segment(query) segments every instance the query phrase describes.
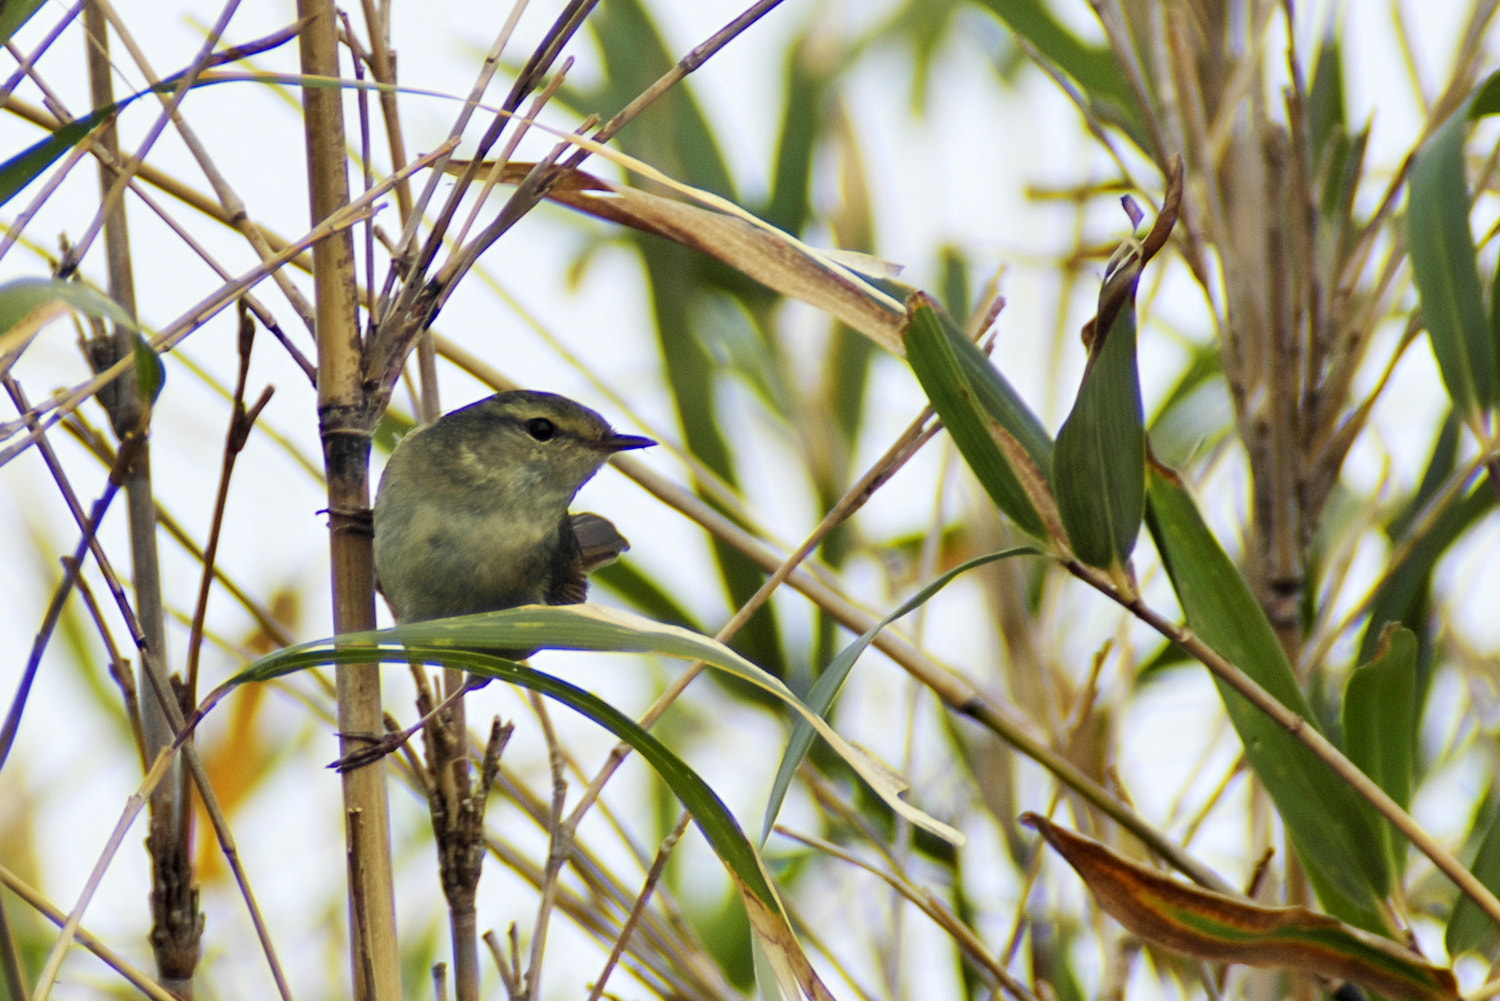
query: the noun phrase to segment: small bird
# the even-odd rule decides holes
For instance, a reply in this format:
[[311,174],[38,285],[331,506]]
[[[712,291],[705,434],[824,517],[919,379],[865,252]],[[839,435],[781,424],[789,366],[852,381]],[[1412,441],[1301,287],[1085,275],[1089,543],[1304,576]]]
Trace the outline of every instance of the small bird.
[[[586,600],[588,573],[615,560],[629,545],[609,520],[590,513],[569,514],[568,507],[578,491],[614,453],[656,445],[651,438],[616,433],[598,413],[557,394],[510,390],[452,412],[402,438],[385,467],[374,508],[374,557],[378,582],[398,622],[407,623],[533,604],[572,604]],[[529,656],[533,651],[494,651],[512,660]]]

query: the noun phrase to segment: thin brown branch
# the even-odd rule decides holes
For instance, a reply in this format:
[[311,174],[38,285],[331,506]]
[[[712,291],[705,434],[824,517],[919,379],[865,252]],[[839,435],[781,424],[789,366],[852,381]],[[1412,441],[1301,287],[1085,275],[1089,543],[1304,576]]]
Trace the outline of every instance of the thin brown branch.
[[249,375],[249,367],[255,327],[247,308],[242,305],[240,309],[239,364],[231,415],[222,456],[221,471],[210,522],[208,538],[201,558],[202,572],[189,635],[189,644],[186,662],[186,689],[189,699],[196,701],[199,662],[209,599],[215,574],[218,547],[222,532],[233,471],[257,418],[269,401],[274,390],[267,386],[253,405],[246,407],[245,396]]
[[[129,984],[153,1001],[182,1001],[177,996],[168,992],[148,974],[132,965],[127,959],[110,949],[103,941],[80,926],[73,931],[75,940],[123,978]],[[60,928],[65,927],[67,916],[55,907],[40,893],[4,865],[0,865],[0,884],[52,924]],[[29,996],[23,993],[14,996],[21,999]]]
[[684,811],[673,829],[661,843],[641,889],[619,933],[602,970],[591,989],[587,1001],[600,1001],[611,973],[616,968],[645,912],[654,891],[660,882],[673,851],[691,821],[691,815]]
[[1105,574],[1071,560],[1064,565],[1068,571],[1123,606],[1136,617],[1189,654],[1311,750],[1342,780],[1368,801],[1465,894],[1470,897],[1493,922],[1500,926],[1500,900],[1386,793],[1303,718],[1285,706],[1239,668],[1186,629],[1169,620],[1144,603],[1143,598],[1122,596]]
[[[829,511],[798,548],[774,570],[771,575],[714,636],[718,642],[728,642],[818,548],[832,531],[843,524],[927,442],[936,434],[940,426],[932,422],[933,414],[929,407],[918,416],[886,451]],[[630,753],[631,747],[622,741],[615,748],[580,800],[568,820],[569,827],[575,830],[611,776]],[[706,667],[700,660],[692,664],[658,697],[637,722],[648,730]]]
[[[344,229],[317,243],[313,250],[318,372],[318,411],[327,479],[331,583],[336,632],[367,630],[375,625],[373,558],[369,527],[369,438],[385,400],[363,382],[364,348],[360,334],[352,236]],[[387,795],[384,769],[370,768],[342,773],[351,910],[350,951],[356,996],[362,1001],[396,1001],[401,992]],[[309,170],[310,218],[316,226],[347,211],[350,201],[344,146],[343,94],[338,90],[303,88],[304,132]],[[340,665],[336,671],[340,733],[377,734],[382,728],[381,673],[362,665]],[[305,24],[299,38],[300,72],[313,77],[339,77],[337,10],[331,0],[298,0],[298,14]],[[342,751],[352,750],[353,736],[341,738]]]
[[[150,346],[159,353],[169,350],[221,310],[237,300],[240,294],[307,249],[346,229],[373,211],[372,204],[397,178],[422,168],[432,160],[447,154],[447,148],[441,148],[419,159],[331,217],[323,221],[268,262],[258,264],[232,282],[219,287],[161,330]],[[33,407],[30,417],[49,415],[48,419],[29,429],[27,437],[0,450],[0,466],[35,444],[36,438],[97,394],[100,388],[117,378],[134,364],[134,358],[126,357],[88,380]],[[15,433],[16,427],[13,423],[0,425],[0,438]]]
[[[727,44],[780,4],[783,0],[759,0],[690,52],[670,70],[652,84],[612,118],[590,139],[604,144],[680,81],[700,67]],[[580,147],[564,166],[578,168],[589,153]]]
[[865,871],[879,879],[923,913],[951,938],[967,959],[986,972],[1002,990],[1021,1001],[1038,1001],[1037,997],[995,957],[965,921],[954,914],[950,908],[929,891],[918,887],[904,873],[887,871],[822,838],[794,831],[778,825],[777,833]]
[[565,757],[543,698],[535,692],[529,692],[529,698],[542,730],[547,748],[552,792],[547,824],[548,850],[538,896],[537,912],[532,933],[532,942],[524,979],[524,997],[531,1001],[540,1000],[543,962],[551,919],[555,907],[562,867],[572,853],[574,830],[564,819],[567,789],[565,774]]

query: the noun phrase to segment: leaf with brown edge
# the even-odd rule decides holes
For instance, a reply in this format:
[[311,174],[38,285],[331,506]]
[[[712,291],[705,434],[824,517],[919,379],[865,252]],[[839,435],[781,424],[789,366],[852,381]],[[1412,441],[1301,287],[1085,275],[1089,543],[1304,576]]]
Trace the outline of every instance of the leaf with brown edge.
[[1061,540],[1060,525],[1046,471],[1051,468],[1053,443],[1039,421],[1010,384],[979,348],[967,340],[942,310],[925,293],[916,293],[908,299],[911,321],[905,332],[906,360],[972,472],[997,505],[1022,530],[1039,539]]
[[[582,171],[557,168],[546,178],[546,198],[602,219],[663,237],[717,259],[783,295],[799,299],[838,318],[896,356],[904,355],[903,333],[908,321],[903,303],[875,287],[866,278],[882,278],[883,265],[851,268],[852,255],[820,251],[748,215],[699,207],[611,182]],[[536,165],[514,162],[505,164],[495,178],[501,184],[519,184]],[[448,173],[462,173],[469,165],[464,161],[451,161]]]
[[[1383,845],[1376,811],[1298,738],[1251,703],[1217,675],[1213,680],[1250,763],[1275,805],[1291,842],[1325,910],[1375,933],[1383,929],[1379,901],[1390,893],[1395,877]],[[1252,678],[1283,705],[1316,729],[1316,718],[1287,657],[1244,576],[1212,532],[1190,491],[1177,474],[1152,462],[1148,479],[1148,525],[1190,630],[1200,640]]]
[[[797,939],[784,912],[767,903],[748,886],[731,872],[744,903],[755,940],[783,998],[796,998],[799,993],[810,1001],[834,1001],[833,995],[819,977]],[[762,984],[762,996],[773,997],[766,989],[770,985]]]
[[1100,908],[1145,941],[1204,960],[1295,970],[1330,980],[1349,981],[1387,997],[1420,1001],[1459,1001],[1457,983],[1450,970],[1430,965],[1420,956],[1388,940],[1301,907],[1264,907],[1245,900],[1187,885],[1113,853],[1099,843],[1058,826],[1032,812],[1018,819],[1036,830],[1073,867],[1088,886]]
[[[1089,352],[1083,378],[1070,413],[1057,433],[1052,472],[1057,507],[1073,552],[1082,562],[1107,571],[1125,593],[1133,590],[1128,567],[1140,531],[1146,503],[1146,434],[1137,356],[1136,288],[1144,266],[1166,243],[1179,212],[1182,190],[1182,162],[1176,157],[1171,163],[1163,208],[1144,241],[1127,240],[1112,259],[1100,292],[1096,316],[1085,328],[1084,337]],[[1140,211],[1128,198],[1124,204],[1133,224],[1139,223]]]

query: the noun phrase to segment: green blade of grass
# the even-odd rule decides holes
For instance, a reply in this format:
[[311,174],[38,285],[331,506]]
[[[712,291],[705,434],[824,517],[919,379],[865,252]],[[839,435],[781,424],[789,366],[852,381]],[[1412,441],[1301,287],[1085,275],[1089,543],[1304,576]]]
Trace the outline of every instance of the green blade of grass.
[[[1302,743],[1222,681],[1214,679],[1251,766],[1273,800],[1321,901],[1331,913],[1369,930],[1382,931],[1378,905],[1392,883],[1391,867],[1373,808],[1337,776]],[[1187,489],[1173,474],[1151,467],[1147,522],[1191,631],[1252,678],[1311,727],[1315,720],[1276,636],[1243,576],[1210,532]]]
[[777,679],[712,638],[653,621],[625,611],[588,604],[554,606],[531,605],[499,611],[429,621],[315,641],[269,655],[236,675],[228,684],[261,681],[312,665],[336,647],[404,644],[413,659],[426,655],[485,677],[512,678],[515,664],[472,651],[499,649],[560,649],[653,654],[700,661],[753,685],[781,701],[812,726],[889,807],[911,823],[953,844],[964,844],[964,836],[900,799],[906,787],[902,779],[870,755],[850,745]]
[[1104,46],[1093,46],[1081,40],[1055,18],[1044,0],[980,0],[980,5],[988,9],[1034,49],[1040,57],[1064,72],[1078,84],[1092,110],[1104,120],[1120,126],[1142,151],[1153,154],[1139,105],[1112,50]]
[[[1466,952],[1482,950],[1492,957],[1496,943],[1500,941],[1500,932],[1492,921],[1468,895],[1460,895],[1454,904],[1445,933],[1445,946],[1450,955],[1456,957]],[[1500,893],[1500,811],[1481,811],[1469,840],[1477,836],[1479,828],[1484,831],[1471,871],[1485,886]]]
[[[277,652],[249,666],[219,690],[250,681],[264,681],[313,666],[418,660],[440,661],[481,676],[496,678],[537,692],[572,709],[613,733],[642,756],[676,795],[740,889],[762,946],[770,948],[778,969],[788,971],[808,997],[827,996],[795,936],[757,850],[743,832],[733,814],[712,788],[691,768],[654,736],[602,699],[563,680],[527,666],[469,650],[455,649],[446,640],[457,634],[515,641],[516,635],[503,624],[490,628],[484,623],[459,619],[457,628],[446,626],[441,619],[400,630],[361,633],[339,638],[337,648],[325,640]],[[407,646],[385,647],[400,634],[409,642]],[[441,644],[421,645],[417,636],[442,639]],[[535,634],[535,628],[522,627],[520,631]]]
[[[826,716],[857,660],[885,627],[919,607],[965,571],[996,561],[1019,555],[1044,555],[1033,546],[1020,546],[972,559],[941,575],[842,650],[823,672],[806,699],[807,708],[821,717]],[[795,773],[810,747],[816,731],[807,719],[799,719],[782,757],[767,804],[761,832],[762,843],[768,837]]]
[[[1417,641],[1412,631],[1393,625],[1384,631],[1376,657],[1354,671],[1346,686],[1342,716],[1342,726],[1350,760],[1375,781],[1389,796],[1405,809],[1410,806],[1419,723],[1417,695]],[[1379,827],[1394,872],[1405,869],[1406,840],[1382,817]]]
[[1002,375],[973,343],[969,342],[929,299],[918,293],[909,304],[910,320],[905,337],[907,360],[964,459],[999,508],[1028,534],[1045,539],[1051,536],[1044,513],[1052,504],[1045,471],[1052,466],[1052,444],[1041,424]]
[[[1100,325],[1095,327],[1089,360],[1073,408],[1058,433],[1053,460],[1053,481],[1058,509],[1073,552],[1080,560],[1122,578],[1140,529],[1145,507],[1145,443],[1144,416],[1136,358],[1137,339],[1134,288],[1140,274],[1140,264],[1136,261],[1107,279],[1100,295]],[[1106,300],[1116,301],[1124,294],[1112,316],[1105,312]]]
[[1432,348],[1454,407],[1471,425],[1481,426],[1483,413],[1496,403],[1496,338],[1483,299],[1469,214],[1471,201],[1465,177],[1464,155],[1469,123],[1475,118],[1494,113],[1500,93],[1500,77],[1494,75],[1419,149],[1412,168],[1407,223],[1413,274]]
[[0,285],[0,351],[9,351],[11,339],[28,338],[58,310],[76,310],[87,315],[109,320],[129,329],[136,329],[135,322],[124,309],[103,293],[82,283],[49,278],[36,277],[16,279]]

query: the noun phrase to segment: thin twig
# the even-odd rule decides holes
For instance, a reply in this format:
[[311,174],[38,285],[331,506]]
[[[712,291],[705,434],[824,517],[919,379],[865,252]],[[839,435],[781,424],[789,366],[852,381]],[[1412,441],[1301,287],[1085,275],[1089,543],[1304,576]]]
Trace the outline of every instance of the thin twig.
[[548,851],[542,878],[529,958],[525,974],[525,999],[536,1001],[541,998],[542,965],[551,917],[555,906],[559,878],[564,864],[570,855],[574,832],[572,827],[564,821],[567,786],[564,770],[564,757],[544,699],[538,693],[529,692],[530,701],[539,721],[548,751],[549,769],[552,781],[552,794],[548,825]]
[[84,8],[86,0],[77,0],[53,25],[44,37],[31,52],[23,56],[17,51],[13,42],[7,42],[5,47],[16,60],[18,66],[0,87],[0,99],[8,99],[16,87],[27,77],[33,74],[35,64],[51,47],[67,28],[72,25]]
[[193,616],[186,662],[186,689],[190,699],[197,690],[198,671],[206,618],[231,478],[236,462],[246,443],[254,423],[271,398],[274,388],[267,386],[253,405],[246,407],[244,394],[248,380],[251,347],[254,335],[254,322],[246,308],[240,306],[239,365],[232,412],[223,453],[221,472],[208,534],[201,561],[203,570]]
[[603,968],[591,989],[587,1001],[598,1001],[602,996],[610,975],[618,965],[637,926],[646,912],[647,905],[662,877],[672,853],[691,820],[690,815],[684,812],[673,829],[662,842],[647,874],[641,890],[622,926]]
[[877,877],[903,898],[915,906],[949,936],[965,957],[992,977],[1001,988],[1020,1001],[1038,1001],[1037,997],[993,956],[969,926],[929,891],[918,887],[903,873],[889,872],[866,861],[827,840],[778,826],[777,833],[855,866]]
[[1240,669],[1191,633],[1147,606],[1142,598],[1122,596],[1105,574],[1070,559],[1063,565],[1070,573],[1097,589],[1206,666],[1214,674],[1305,745],[1342,780],[1374,806],[1379,813],[1392,823],[1495,923],[1500,926],[1500,900],[1399,805],[1302,717],[1290,710]]
[[[77,927],[73,936],[77,942],[116,972],[129,984],[154,1001],[181,1001],[178,997],[162,988],[150,975],[134,966],[125,958],[114,952],[97,937],[81,927]],[[0,865],[0,884],[51,923],[62,929],[68,917],[55,907],[39,892],[4,865]],[[16,998],[27,998],[24,992],[13,996]]]
[[[718,642],[728,642],[782,585],[788,582],[800,566],[822,543],[829,533],[846,521],[937,432],[939,425],[932,424],[932,410],[924,410],[825,516],[797,549],[777,566],[771,575],[714,636]],[[568,825],[575,830],[609,779],[631,752],[630,746],[622,741],[617,745],[569,817]],[[693,663],[662,692],[637,722],[648,730],[706,667],[702,660]]]
[[[1177,870],[1207,888],[1233,892],[1233,887],[1166,836],[1038,736],[1007,706],[980,693],[977,687],[949,668],[940,665],[888,628],[878,633],[872,644],[932,691],[950,709],[971,718],[1054,775],[1059,780],[1131,832]],[[618,457],[613,463],[646,490],[752,560],[769,574],[778,571],[785,559],[765,548],[762,543],[698,497],[638,462]],[[858,635],[869,631],[881,617],[850,602],[835,590],[799,568],[788,576],[787,583],[835,620]]]
[[[677,64],[634,99],[590,138],[599,143],[606,142],[669,90],[762,17],[780,4],[783,0],[759,0],[682,58]],[[588,150],[579,148],[565,165],[571,168],[579,167],[588,154]]]
[[[217,289],[161,330],[150,344],[159,353],[170,349],[239,297],[244,290],[253,286],[309,247],[354,224],[374,210],[373,203],[400,176],[408,175],[448,151],[440,149],[419,159],[385,180],[372,191],[325,220],[266,262],[256,265],[233,281]],[[52,398],[28,412],[35,417],[47,413],[49,418],[32,429],[25,439],[0,449],[0,466],[5,464],[35,443],[36,437],[97,394],[98,390],[134,365],[134,359],[128,356],[91,378]],[[12,429],[7,425],[0,425],[0,436]]]

